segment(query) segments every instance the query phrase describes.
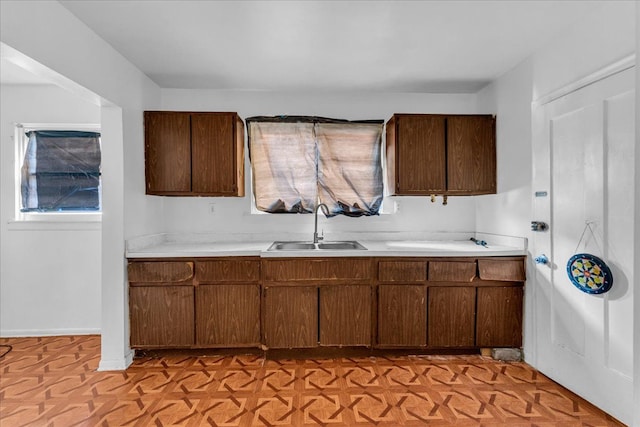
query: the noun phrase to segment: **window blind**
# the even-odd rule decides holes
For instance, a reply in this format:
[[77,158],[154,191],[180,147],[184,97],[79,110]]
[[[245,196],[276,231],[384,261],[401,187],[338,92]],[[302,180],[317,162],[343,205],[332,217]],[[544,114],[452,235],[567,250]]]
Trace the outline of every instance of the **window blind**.
[[351,216],[377,215],[382,202],[381,138],[383,121],[356,122],[304,116],[290,117],[286,116],[273,118],[259,117],[247,119],[250,157],[252,167],[254,195],[257,209],[268,213],[311,213],[318,203],[324,203],[329,207],[330,217],[341,214]]
[[99,140],[100,134],[96,132],[39,130],[27,132],[28,142],[22,168],[21,187],[22,202],[21,211],[26,212],[34,211],[39,212],[81,210],[100,210],[100,196],[99,192],[100,180],[101,153]]

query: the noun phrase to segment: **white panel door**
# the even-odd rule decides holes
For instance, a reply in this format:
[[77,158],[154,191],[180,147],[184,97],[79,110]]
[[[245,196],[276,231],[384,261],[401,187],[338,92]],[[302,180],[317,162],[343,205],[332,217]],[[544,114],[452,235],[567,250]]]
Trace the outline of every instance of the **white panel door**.
[[[632,377],[633,355],[633,250],[634,144],[634,72],[633,68],[608,77],[534,109],[534,170],[533,185],[538,194],[534,199],[534,219],[550,223],[549,231],[534,233],[532,247],[536,255],[545,254],[550,260],[549,264],[536,266],[533,295],[534,299],[535,359],[529,362],[553,379],[627,424],[631,424],[633,413],[633,388]],[[614,280],[612,290],[600,295],[586,294],[572,284],[565,268],[571,255],[587,252],[602,258],[610,267]]]

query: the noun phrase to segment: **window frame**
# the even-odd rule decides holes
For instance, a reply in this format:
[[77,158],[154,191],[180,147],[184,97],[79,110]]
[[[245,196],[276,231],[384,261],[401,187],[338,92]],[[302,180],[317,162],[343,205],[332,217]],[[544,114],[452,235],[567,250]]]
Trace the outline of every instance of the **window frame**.
[[[80,131],[101,132],[101,128],[100,124],[90,123],[14,123],[14,151],[15,155],[14,162],[14,218],[11,222],[15,228],[25,228],[17,224],[26,224],[67,223],[87,223],[89,229],[91,228],[90,223],[100,223],[102,220],[102,179],[100,179],[99,193],[100,201],[100,211],[77,211],[55,212],[22,212],[20,208],[21,206],[21,171],[28,143],[27,132],[41,130],[61,130]],[[102,148],[102,140],[100,140],[100,145]]]
[[[395,197],[390,195],[388,188],[387,168],[386,147],[386,132],[383,130],[381,137],[380,152],[383,190],[382,193],[382,202],[379,209],[378,214],[370,217],[391,215],[397,213],[398,207]],[[254,187],[253,169],[249,157],[247,158],[248,166],[244,168],[247,170],[249,190],[250,195],[249,200],[249,215],[273,215],[274,213],[266,212],[258,209],[256,203]],[[246,143],[248,148],[249,143],[248,136],[249,132],[247,128],[247,139]],[[271,117],[261,116],[256,117],[268,119]],[[302,116],[306,118],[314,118],[314,116]],[[338,215],[335,217],[344,217],[344,215]],[[361,219],[370,216],[362,216]],[[248,129],[249,123],[246,124]]]

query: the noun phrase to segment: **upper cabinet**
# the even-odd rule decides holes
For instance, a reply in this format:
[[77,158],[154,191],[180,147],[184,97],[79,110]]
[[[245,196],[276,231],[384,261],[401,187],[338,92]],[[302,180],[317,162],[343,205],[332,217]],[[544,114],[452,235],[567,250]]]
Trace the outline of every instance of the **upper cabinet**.
[[146,194],[174,196],[244,196],[244,124],[236,113],[199,112],[144,111],[145,137],[145,162]]
[[472,195],[496,193],[495,117],[488,115],[438,115],[416,114],[396,114],[386,124],[386,135],[387,169],[390,195]]

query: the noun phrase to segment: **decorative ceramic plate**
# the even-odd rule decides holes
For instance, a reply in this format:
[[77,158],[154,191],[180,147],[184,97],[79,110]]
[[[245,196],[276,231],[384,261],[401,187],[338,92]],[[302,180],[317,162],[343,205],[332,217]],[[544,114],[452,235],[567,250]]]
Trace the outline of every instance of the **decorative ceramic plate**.
[[577,288],[586,293],[593,294],[600,294],[608,291],[611,287],[613,283],[613,277],[609,268],[603,260],[591,254],[581,253],[571,257],[567,263],[567,273],[571,281]]

